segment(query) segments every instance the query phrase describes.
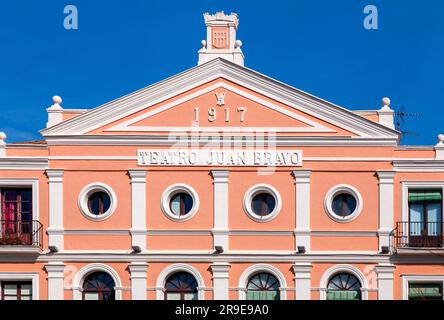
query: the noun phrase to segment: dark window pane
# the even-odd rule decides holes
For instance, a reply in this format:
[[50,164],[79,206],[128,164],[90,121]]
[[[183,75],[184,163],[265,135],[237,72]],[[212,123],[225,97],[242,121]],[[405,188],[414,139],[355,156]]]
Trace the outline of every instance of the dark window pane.
[[329,281],[327,289],[327,300],[361,300],[361,284],[359,280],[353,275],[349,273],[340,273],[333,276]]
[[193,206],[193,199],[189,194],[185,193],[178,193],[171,198],[170,205],[171,211],[177,216],[182,216],[187,214],[192,210]]
[[198,285],[196,280],[193,275],[186,272],[177,272],[170,276],[167,280],[165,284],[165,295],[166,299],[171,300],[197,300],[197,289]]
[[280,284],[277,278],[273,275],[269,273],[258,273],[251,277],[247,285],[247,300],[279,300],[280,295],[279,290]]
[[252,211],[256,214],[260,216],[265,216],[270,214],[274,210],[276,206],[276,202],[275,198],[271,195],[267,193],[259,193],[253,197],[251,207],[252,205]]
[[93,299],[96,300],[115,300],[115,283],[112,277],[108,274],[104,272],[95,272],[86,277],[84,281],[83,288],[84,299],[87,300]]
[[89,196],[88,201],[88,207],[91,213],[95,215],[100,215],[105,213],[109,210],[110,206],[110,198],[108,194],[104,192],[100,191],[96,192]]
[[340,216],[345,217],[352,214],[356,209],[357,207],[357,202],[355,198],[351,195],[346,193],[342,193],[335,196],[332,203],[332,208],[334,213]]
[[409,300],[443,300],[443,292],[442,283],[409,283]]

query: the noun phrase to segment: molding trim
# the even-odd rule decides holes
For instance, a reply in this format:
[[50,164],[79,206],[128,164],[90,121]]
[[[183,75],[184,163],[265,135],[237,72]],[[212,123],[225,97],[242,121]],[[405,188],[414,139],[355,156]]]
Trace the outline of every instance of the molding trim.
[[27,157],[0,157],[0,170],[36,170],[40,171],[48,169],[48,158],[43,157],[39,158]]

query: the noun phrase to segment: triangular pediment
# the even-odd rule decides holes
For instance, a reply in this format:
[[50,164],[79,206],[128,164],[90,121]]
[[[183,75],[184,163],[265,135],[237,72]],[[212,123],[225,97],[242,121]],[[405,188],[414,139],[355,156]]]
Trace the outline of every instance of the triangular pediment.
[[288,135],[326,136],[398,139],[398,132],[361,117],[347,110],[262,75],[256,72],[221,59],[216,59],[173,77],[89,111],[77,117],[42,131],[43,136],[115,135],[148,134],[153,133],[198,131],[207,132],[220,131],[238,133],[259,130],[269,130]]

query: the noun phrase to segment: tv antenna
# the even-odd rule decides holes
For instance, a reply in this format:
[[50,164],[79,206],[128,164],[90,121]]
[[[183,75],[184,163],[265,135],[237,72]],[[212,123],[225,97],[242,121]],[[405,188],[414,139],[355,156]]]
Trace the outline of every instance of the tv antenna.
[[406,136],[411,136],[418,137],[421,135],[417,132],[409,131],[404,130],[405,126],[407,123],[406,118],[418,117],[422,117],[422,113],[418,113],[406,112],[405,109],[405,105],[402,105],[400,109],[399,110],[395,112],[396,122],[396,130],[400,132],[401,132],[401,139]]

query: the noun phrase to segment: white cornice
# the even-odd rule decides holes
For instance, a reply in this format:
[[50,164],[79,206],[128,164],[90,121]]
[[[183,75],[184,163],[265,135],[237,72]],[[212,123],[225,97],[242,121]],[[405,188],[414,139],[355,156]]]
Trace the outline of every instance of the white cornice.
[[400,172],[444,172],[444,160],[436,160],[432,159],[428,160],[412,160],[394,160],[393,162],[394,170]]
[[227,140],[234,146],[269,146],[346,146],[350,147],[355,146],[382,146],[393,147],[397,145],[397,140],[393,138],[375,137],[370,138],[346,137],[321,137],[299,136],[283,136],[261,137],[240,137],[236,135],[227,137],[218,137],[210,138],[206,135],[198,136],[178,136],[158,135],[154,136],[140,135],[83,135],[78,136],[51,136],[45,137],[49,146],[60,145],[93,145],[116,146],[197,146],[222,145],[227,146]]
[[44,157],[6,157],[4,158],[0,158],[0,170],[45,170],[48,166],[48,159]]

